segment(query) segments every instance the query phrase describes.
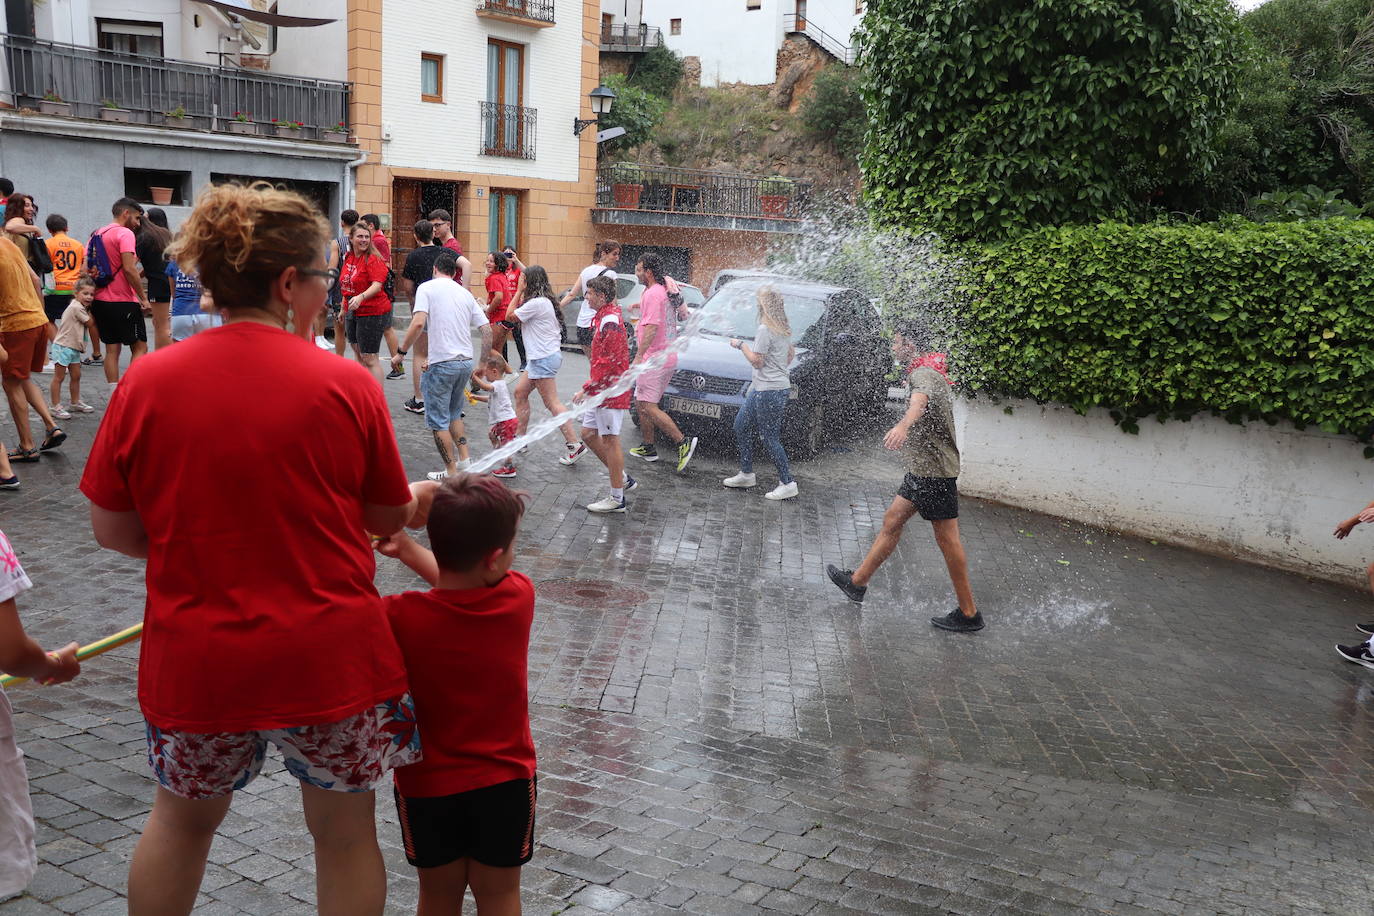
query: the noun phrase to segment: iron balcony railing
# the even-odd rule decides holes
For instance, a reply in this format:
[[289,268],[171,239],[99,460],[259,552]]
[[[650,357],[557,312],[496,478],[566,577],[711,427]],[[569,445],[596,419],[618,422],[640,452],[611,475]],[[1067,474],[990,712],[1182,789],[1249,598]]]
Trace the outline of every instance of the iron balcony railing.
[[477,10],[481,12],[526,19],[547,23],[555,23],[555,7],[554,0],[477,0]]
[[597,207],[603,209],[627,209],[737,217],[781,219],[801,219],[805,214],[812,198],[812,183],[804,181],[792,181],[733,173],[655,166],[633,166],[622,163],[602,166],[598,169],[597,190]]
[[809,38],[825,51],[847,65],[854,65],[856,57],[855,49],[829,34],[808,19],[794,14],[785,14],[784,19],[784,31],[788,33],[800,33]]
[[619,24],[602,24],[601,43],[603,50],[645,50],[663,45],[662,28],[649,26],[642,23],[621,23]]
[[15,35],[0,36],[15,104],[21,107],[35,107],[41,101],[55,97],[70,105],[75,116],[94,118],[109,104],[132,112],[131,119],[146,123],[161,122],[168,111],[184,111],[186,126],[217,127],[243,113],[247,119],[267,126],[274,120],[304,124],[303,135],[320,136],[324,130],[347,129],[350,88],[348,83],[272,74],[248,70],[127,54]]
[[481,102],[482,134],[482,155],[488,155],[531,160],[535,159],[537,113],[535,109],[489,102]]

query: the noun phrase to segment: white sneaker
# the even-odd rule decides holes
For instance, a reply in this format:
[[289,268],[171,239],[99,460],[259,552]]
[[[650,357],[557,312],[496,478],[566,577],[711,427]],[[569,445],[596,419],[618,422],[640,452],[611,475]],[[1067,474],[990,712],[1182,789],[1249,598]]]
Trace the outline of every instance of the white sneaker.
[[50,412],[56,419],[71,419],[71,414],[66,408],[59,404],[60,405],[50,405]]
[[559,464],[566,466],[572,466],[589,450],[584,442],[578,442],[574,447],[570,447],[565,455],[559,458]]
[[798,485],[795,481],[785,484],[780,484],[773,490],[765,494],[765,498],[772,500],[783,500],[793,498],[798,495]]
[[94,407],[81,400],[76,400],[69,405],[71,409],[84,413],[89,413],[94,411]]
[[622,513],[626,513],[626,503],[624,499],[618,500],[609,495],[591,504],[586,507],[588,511],[599,514]]
[[463,459],[456,462],[456,468],[458,472],[465,472],[471,467],[471,459]]
[[725,487],[734,488],[751,488],[757,485],[757,479],[755,473],[749,473],[741,472],[733,476],[725,479],[722,482]]
[[428,472],[426,476],[429,481],[441,482],[448,479],[449,474],[445,471]]

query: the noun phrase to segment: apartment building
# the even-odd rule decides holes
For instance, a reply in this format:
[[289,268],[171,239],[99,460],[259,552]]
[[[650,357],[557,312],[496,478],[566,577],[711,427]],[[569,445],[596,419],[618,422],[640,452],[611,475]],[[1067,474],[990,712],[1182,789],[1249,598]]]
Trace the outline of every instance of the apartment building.
[[37,198],[43,213],[62,212],[78,234],[107,222],[110,203],[121,195],[163,206],[174,226],[184,218],[198,188],[215,181],[264,179],[294,188],[316,200],[325,212],[337,212],[351,196],[352,170],[359,151],[350,143],[345,0],[145,0],[136,6],[107,0],[7,0],[0,12],[0,173]]
[[599,0],[466,0],[429,10],[407,0],[347,0],[350,29],[348,60],[357,140],[370,159],[358,169],[356,209],[389,215],[394,258],[399,266],[413,243],[410,228],[419,216],[439,207],[454,213],[454,232],[479,273],[486,253],[511,244],[525,263],[544,265],[556,285],[569,284],[588,260],[594,243],[590,215],[596,192],[596,128],[574,132],[576,119],[591,119],[589,94],[598,84]]

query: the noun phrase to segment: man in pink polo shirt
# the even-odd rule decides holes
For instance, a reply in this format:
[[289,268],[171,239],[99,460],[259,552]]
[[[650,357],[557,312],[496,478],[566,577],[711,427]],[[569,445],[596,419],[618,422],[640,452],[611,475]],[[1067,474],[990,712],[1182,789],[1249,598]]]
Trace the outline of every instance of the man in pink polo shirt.
[[[101,342],[106,345],[107,353],[104,369],[107,380],[112,387],[119,381],[119,364],[122,345],[130,346],[131,361],[147,353],[147,334],[144,316],[152,313],[138,268],[135,233],[141,223],[144,209],[133,199],[125,197],[118,200],[112,206],[113,222],[97,231],[104,246],[113,276],[108,284],[97,289],[91,310]],[[94,275],[97,269],[95,264],[88,264],[88,269]]]

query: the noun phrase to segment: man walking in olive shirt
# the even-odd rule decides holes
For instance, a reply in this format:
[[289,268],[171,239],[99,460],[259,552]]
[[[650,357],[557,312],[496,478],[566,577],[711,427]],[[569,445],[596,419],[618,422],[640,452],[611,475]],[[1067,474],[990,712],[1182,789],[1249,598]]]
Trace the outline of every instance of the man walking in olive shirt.
[[952,397],[943,354],[932,352],[923,332],[907,327],[895,333],[892,348],[897,359],[907,365],[911,398],[903,418],[883,437],[886,449],[902,452],[908,471],[884,517],[883,526],[861,565],[852,571],[827,565],[828,577],[854,602],[863,602],[869,581],[898,545],[906,523],[917,513],[932,524],[935,540],[944,557],[959,605],[951,613],[930,619],[934,627],[957,632],[974,632],[986,626],[976,607],[968,577],[966,555],[959,535],[957,478],[960,467],[960,457],[954,434]]

